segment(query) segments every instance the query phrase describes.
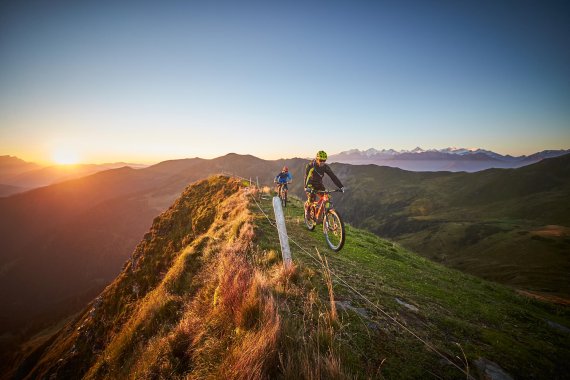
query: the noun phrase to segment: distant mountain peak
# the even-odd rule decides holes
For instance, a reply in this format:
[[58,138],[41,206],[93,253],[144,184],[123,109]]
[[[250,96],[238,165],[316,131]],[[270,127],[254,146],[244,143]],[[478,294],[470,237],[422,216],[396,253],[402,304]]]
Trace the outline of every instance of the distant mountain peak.
[[570,150],[546,150],[527,156],[514,157],[510,155],[503,155],[490,150],[477,147],[464,148],[455,146],[439,149],[431,148],[426,150],[418,146],[411,150],[378,149],[372,148],[362,151],[358,149],[353,149],[329,156],[329,161],[353,164],[375,164],[383,166],[390,166],[413,171],[464,171],[471,172],[494,168],[514,168],[524,166],[545,159],[570,153]]

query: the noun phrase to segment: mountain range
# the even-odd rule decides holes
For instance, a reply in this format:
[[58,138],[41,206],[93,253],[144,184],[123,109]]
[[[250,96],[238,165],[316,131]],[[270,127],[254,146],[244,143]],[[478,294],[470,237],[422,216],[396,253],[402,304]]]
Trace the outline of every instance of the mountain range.
[[[141,238],[156,221],[156,217],[175,201],[189,184],[217,173],[233,173],[268,186],[283,165],[288,165],[293,176],[291,193],[303,198],[302,173],[307,160],[298,158],[268,161],[248,155],[231,154],[211,160],[197,158],[167,161],[140,170],[127,167],[103,171],[84,177],[55,184],[0,199],[0,302],[3,306],[0,316],[3,349],[10,348],[26,336],[79,310],[119,274]],[[567,255],[570,242],[570,212],[567,200],[570,195],[570,156],[566,155],[517,169],[495,169],[472,173],[437,172],[423,173],[373,165],[353,165],[334,163],[330,165],[349,190],[344,194],[335,196],[335,203],[347,222],[397,242],[423,256],[480,277],[503,283],[545,299],[567,301],[570,294],[568,274],[570,270]]]
[[[360,165],[372,164],[383,166],[397,167],[409,171],[456,171],[474,172],[494,168],[515,168],[525,166],[539,161],[546,158],[556,157],[570,153],[570,150],[547,150],[527,156],[514,157],[509,155],[503,155],[484,149],[447,148],[443,149],[433,149],[425,150],[418,147],[410,151],[387,149],[377,150],[373,148],[363,151],[354,149],[331,155],[328,161]],[[103,171],[127,166],[136,169],[144,168],[150,165],[122,162],[99,164],[88,164],[44,166],[28,162],[13,156],[5,155],[0,157],[0,198],[37,188],[81,177]]]
[[7,196],[36,188],[53,184],[81,177],[101,171],[127,166],[135,168],[141,168],[147,165],[125,163],[121,162],[116,163],[96,164],[58,165],[44,166],[28,162],[13,156],[5,155],[0,157],[0,197]]
[[410,151],[387,149],[377,150],[373,148],[363,151],[354,149],[331,155],[328,161],[359,165],[372,164],[395,167],[411,171],[457,171],[474,172],[494,168],[516,168],[535,163],[546,158],[556,157],[570,153],[570,150],[546,150],[527,156],[526,155],[515,157],[508,155],[503,155],[488,150],[477,148],[466,149],[453,147],[442,149],[432,149],[426,150],[418,147]]

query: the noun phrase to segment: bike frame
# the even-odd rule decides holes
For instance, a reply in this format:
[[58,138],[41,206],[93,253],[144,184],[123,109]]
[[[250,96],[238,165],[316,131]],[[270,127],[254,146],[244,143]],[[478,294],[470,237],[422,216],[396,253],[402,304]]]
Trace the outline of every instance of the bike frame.
[[280,195],[282,191],[286,193],[288,190],[288,186],[289,182],[285,183],[277,183],[277,193]]
[[330,193],[335,192],[344,192],[341,190],[326,190],[313,192],[320,196],[317,201],[305,203],[305,223],[307,228],[312,232],[317,224],[322,224],[326,242],[333,251],[338,252],[343,247],[345,240],[345,229],[343,221],[334,208]]
[[330,195],[330,193],[339,191],[337,190],[330,190],[320,191],[315,192],[321,197],[315,202],[312,203],[315,208],[315,221],[320,220],[321,216],[324,216],[328,210],[334,210],[334,206],[332,204],[332,198]]

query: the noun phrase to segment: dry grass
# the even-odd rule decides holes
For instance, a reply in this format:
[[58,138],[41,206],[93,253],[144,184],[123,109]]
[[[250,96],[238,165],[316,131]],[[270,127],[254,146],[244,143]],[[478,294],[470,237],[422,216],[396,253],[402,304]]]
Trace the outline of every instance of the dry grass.
[[[191,379],[206,378],[228,378],[259,379],[266,378],[275,367],[281,320],[268,280],[252,266],[250,257],[253,251],[252,241],[254,232],[247,206],[247,198],[242,194],[237,194],[223,201],[216,220],[209,230],[210,239],[203,248],[205,265],[194,281],[201,285],[196,294],[186,302],[184,314],[176,328],[167,336],[156,340],[156,349],[150,343],[147,354],[148,365],[141,365],[137,373],[144,378],[157,376],[165,378],[184,377]],[[165,361],[159,357],[171,357]]]
[[329,296],[330,306],[330,317],[332,321],[336,321],[338,317],[337,313],[335,300],[333,288],[331,272],[328,263],[327,258],[320,254],[319,249],[316,249],[317,254],[321,262],[323,270],[323,276],[325,280],[327,287]]
[[277,340],[281,324],[276,302],[271,293],[268,281],[248,263],[246,254],[252,234],[251,226],[247,222],[240,227],[239,239],[222,251],[209,269],[206,280],[212,285],[203,288],[200,295],[189,306],[189,317],[185,321],[187,330],[193,338],[188,353],[195,365],[189,378],[198,378],[215,374],[222,378],[259,379],[266,378],[273,367],[276,355]]
[[540,236],[545,237],[566,237],[570,236],[570,228],[568,227],[556,225],[548,225],[538,229],[532,230],[530,231],[532,235]]
[[262,251],[253,246],[254,231],[251,217],[244,207],[240,213],[233,215],[232,225],[223,226],[234,239],[227,239],[207,268],[200,275],[203,286],[198,293],[188,304],[185,316],[179,327],[189,341],[187,352],[190,371],[186,374],[189,379],[209,378],[262,379],[272,378],[339,379],[348,378],[342,366],[337,342],[339,335],[332,282],[328,271],[330,309],[320,300],[317,293],[310,289],[295,265],[284,267],[275,251]]
[[[101,315],[90,322],[103,331],[105,338],[101,351],[88,366],[84,378],[147,379],[197,379],[212,378],[251,379],[286,378],[303,379],[346,378],[339,354],[339,331],[330,275],[328,271],[329,299],[321,300],[309,277],[319,276],[316,272],[308,276],[295,265],[285,267],[275,249],[265,250],[255,243],[255,231],[247,193],[240,190],[224,196],[226,190],[213,191],[203,182],[195,187],[199,201],[191,196],[176,202],[179,207],[186,205],[201,215],[198,225],[188,225],[196,214],[188,215],[173,206],[154,226],[157,236],[146,239],[138,252],[136,269],[127,269],[102,297]],[[164,242],[164,253],[162,257],[156,242]],[[137,284],[136,297],[131,289]],[[230,179],[229,187],[236,186]],[[87,350],[93,344],[87,341]],[[153,277],[145,284],[147,276]]]
[[[261,295],[258,291],[254,291],[255,295],[246,302],[238,315],[242,326],[238,327],[238,336],[242,335],[241,340],[232,350],[221,366],[220,372],[223,378],[242,379],[263,379],[268,377],[269,373],[275,370],[274,366],[277,355],[278,340],[281,327],[281,321],[274,298],[269,295]],[[252,306],[256,311],[252,312]]]
[[281,339],[281,349],[279,357],[279,364],[282,376],[286,379],[346,379],[351,378],[342,364],[338,341],[340,334],[329,312],[324,306],[315,290],[308,292],[302,305],[302,309],[296,310],[290,310],[293,314],[285,321]]
[[[217,374],[243,371],[242,363],[255,362],[256,374],[267,370],[268,366],[264,364],[272,356],[270,347],[275,347],[275,337],[279,328],[279,315],[266,282],[261,275],[257,275],[247,260],[252,248],[253,228],[245,194],[239,191],[227,197],[220,197],[218,205],[209,209],[217,211],[211,217],[212,222],[203,234],[198,236],[182,248],[157,287],[142,297],[130,317],[111,340],[100,358],[89,371],[87,378],[101,378],[108,375],[118,378],[182,378],[187,376],[201,378]],[[196,274],[190,275],[196,267],[202,268]],[[174,312],[178,315],[172,315],[173,301],[176,305]],[[241,357],[238,353],[248,352],[247,356]],[[261,356],[256,359],[256,351]]]

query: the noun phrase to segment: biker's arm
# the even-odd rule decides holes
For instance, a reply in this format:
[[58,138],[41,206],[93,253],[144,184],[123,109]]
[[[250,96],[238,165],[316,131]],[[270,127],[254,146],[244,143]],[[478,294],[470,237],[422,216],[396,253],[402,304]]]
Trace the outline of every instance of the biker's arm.
[[308,187],[308,182],[310,178],[309,177],[310,167],[310,163],[309,163],[305,165],[304,182],[304,186],[305,188]]
[[325,170],[325,171],[329,176],[333,182],[338,188],[342,188],[344,187],[342,183],[338,178],[333,172],[330,166],[326,165]]

